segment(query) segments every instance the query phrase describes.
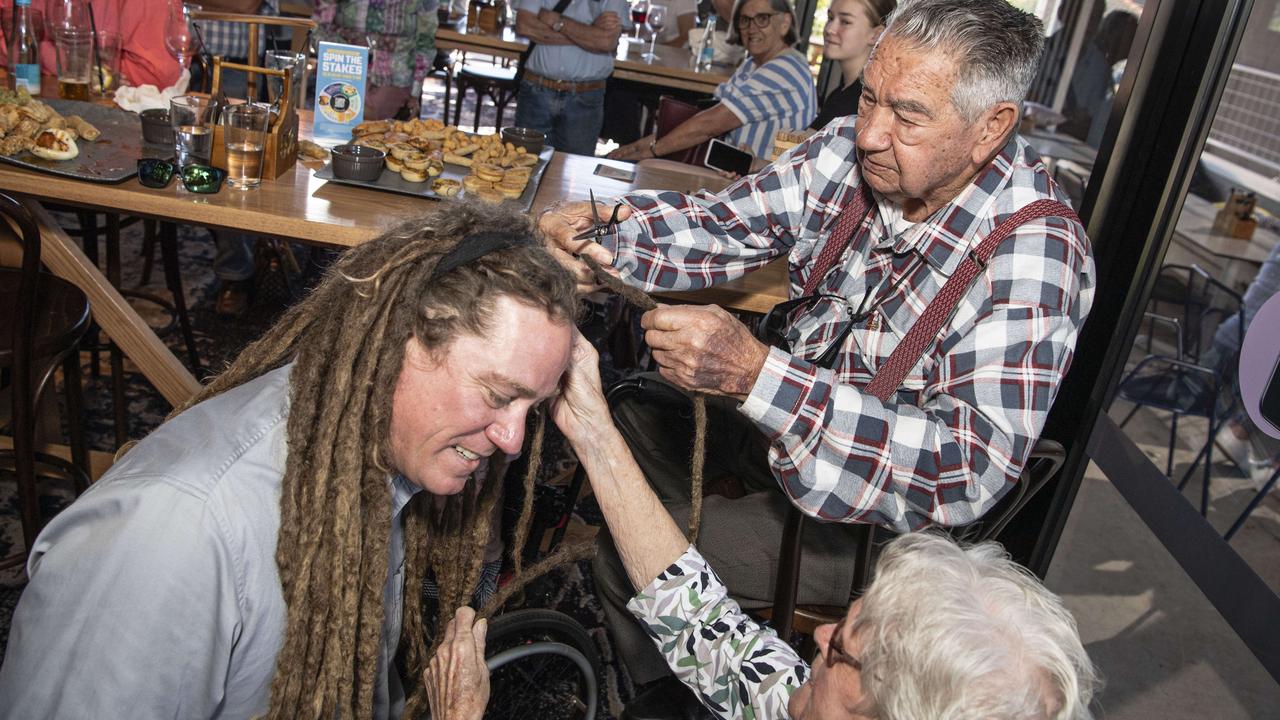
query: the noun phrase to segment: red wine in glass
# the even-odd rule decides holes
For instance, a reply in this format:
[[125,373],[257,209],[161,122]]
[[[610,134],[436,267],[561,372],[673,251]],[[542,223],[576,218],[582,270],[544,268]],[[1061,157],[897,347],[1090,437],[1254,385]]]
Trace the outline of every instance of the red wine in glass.
[[630,4],[630,16],[634,26],[634,34],[630,40],[633,42],[643,42],[640,38],[640,28],[646,24],[649,4],[647,0],[636,0]]

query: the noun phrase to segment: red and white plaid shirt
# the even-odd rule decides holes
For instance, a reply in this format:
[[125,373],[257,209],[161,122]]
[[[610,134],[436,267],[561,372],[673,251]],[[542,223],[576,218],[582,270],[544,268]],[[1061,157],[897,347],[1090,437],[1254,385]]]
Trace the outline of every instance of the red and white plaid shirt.
[[[887,404],[862,391],[969,250],[1011,213],[1040,198],[1067,202],[1033,149],[1016,134],[987,168],[948,205],[895,238],[885,221],[884,199],[868,217],[869,229],[821,284],[818,291],[844,296],[855,309],[869,291],[872,305],[901,272],[912,272],[845,341],[833,371],[812,364],[840,328],[848,311],[825,301],[795,318],[788,337],[794,354],[773,348],[741,412],[771,438],[770,463],[783,489],[805,513],[827,520],[877,523],[902,531],[930,524],[962,525],[982,516],[1018,478],[1071,360],[1076,338],[1092,302],[1096,274],[1083,226],[1057,217],[1032,220],[1005,240],[959,305],[952,320]],[[644,289],[697,289],[735,279],[785,254],[790,267],[790,294],[797,297],[837,217],[861,184],[851,117],[835,121],[758,174],[742,178],[718,194],[641,191],[622,198],[636,213],[604,241],[624,279]]]

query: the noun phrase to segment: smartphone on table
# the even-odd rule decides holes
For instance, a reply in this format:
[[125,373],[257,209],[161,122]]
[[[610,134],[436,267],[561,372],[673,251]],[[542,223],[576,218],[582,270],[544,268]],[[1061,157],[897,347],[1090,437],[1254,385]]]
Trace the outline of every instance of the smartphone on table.
[[718,170],[730,172],[742,176],[750,173],[753,157],[751,153],[744,151],[718,139],[711,139],[708,148],[703,164],[707,167]]

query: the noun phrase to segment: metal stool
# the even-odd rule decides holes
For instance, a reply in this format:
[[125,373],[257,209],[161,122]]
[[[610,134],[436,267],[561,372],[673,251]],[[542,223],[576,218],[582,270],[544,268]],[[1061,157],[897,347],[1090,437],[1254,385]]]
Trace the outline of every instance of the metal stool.
[[463,103],[469,88],[476,92],[476,100],[473,130],[478,132],[480,111],[484,97],[488,96],[496,108],[496,126],[501,127],[505,108],[516,95],[518,88],[515,78],[516,68],[493,65],[464,63],[454,76],[457,92],[453,125],[459,125]]

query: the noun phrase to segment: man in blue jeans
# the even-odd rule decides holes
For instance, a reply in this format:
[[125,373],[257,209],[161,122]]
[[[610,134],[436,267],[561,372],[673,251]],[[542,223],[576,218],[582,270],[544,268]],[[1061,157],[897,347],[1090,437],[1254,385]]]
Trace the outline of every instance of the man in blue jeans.
[[529,55],[519,91],[516,124],[546,133],[548,143],[560,151],[592,155],[603,120],[604,83],[612,71],[614,57],[627,9],[626,0],[571,0],[561,13],[554,12],[558,0],[517,0],[517,32],[537,44]]

